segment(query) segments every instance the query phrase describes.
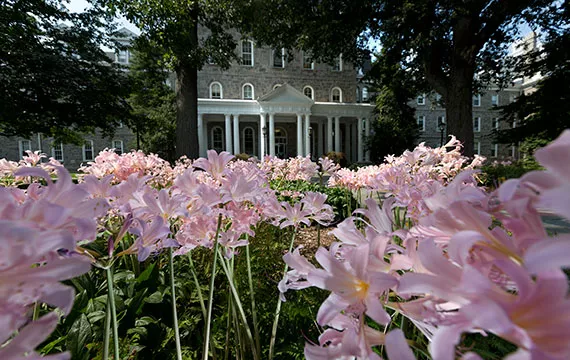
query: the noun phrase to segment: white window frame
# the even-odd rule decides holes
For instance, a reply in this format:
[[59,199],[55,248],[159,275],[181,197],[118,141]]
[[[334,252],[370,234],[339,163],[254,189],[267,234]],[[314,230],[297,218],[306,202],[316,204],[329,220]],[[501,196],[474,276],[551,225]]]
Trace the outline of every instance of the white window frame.
[[222,146],[217,150],[221,150],[225,149],[225,138],[224,129],[222,126],[216,125],[212,127],[210,132],[211,142],[212,149],[217,149],[215,146],[214,135],[214,131],[218,129],[221,131],[221,144]]
[[420,132],[425,132],[426,128],[426,116],[424,115],[418,115],[416,119],[416,121],[419,129],[420,125],[420,118],[421,120],[421,125]]
[[362,97],[361,95],[362,102],[367,101],[369,101],[369,94],[368,87],[363,87],[361,91],[362,91]]
[[481,95],[479,94],[475,95],[473,95],[472,100],[472,105],[475,107],[480,107],[481,105]]
[[[130,51],[127,49],[118,49],[116,53],[116,62],[120,64],[129,64],[130,60]],[[120,55],[121,51],[125,53],[125,61],[120,61],[121,56]]]
[[[474,132],[478,132],[477,133],[481,132],[481,117],[474,117],[473,120],[474,124],[473,125]],[[477,127],[475,127],[475,122],[477,123]]]
[[496,144],[493,144],[493,154],[492,152],[491,157],[496,157],[494,158],[498,157],[498,144],[494,143]]
[[[249,67],[253,67],[255,63],[254,58],[254,44],[252,40],[243,40],[240,42],[241,52],[241,65]],[[251,64],[246,64],[244,60],[244,55],[249,53],[245,53],[244,50],[244,46],[243,48],[244,43],[249,43],[251,46],[251,54],[250,52],[251,58]]]
[[[334,102],[341,103],[343,102],[342,91],[340,87],[334,87],[331,89],[330,96],[330,102]],[[334,101],[334,94],[335,90],[338,90],[339,94],[339,101]]]
[[513,129],[516,128],[517,122],[516,120],[513,120],[512,127]]
[[[83,161],[93,161],[95,157],[94,145],[93,140],[85,140],[83,146],[82,144],[82,149]],[[91,154],[92,154],[91,158],[87,158],[86,153],[86,144],[90,144],[91,148]]]
[[[420,95],[416,97],[416,101],[417,105],[425,105],[426,103],[426,95],[424,94],[422,95]],[[421,98],[421,102],[420,100]]]
[[[210,99],[223,99],[223,87],[221,84],[221,83],[216,81],[211,83],[209,88],[210,92],[209,90]],[[213,95],[213,86],[215,85],[219,85],[220,89],[220,97],[218,98],[219,97],[214,98]]]
[[[124,145],[123,140],[113,140],[112,143],[111,147],[116,150],[115,151],[115,152],[120,155],[124,154]],[[119,149],[116,145],[118,144],[120,145],[120,154],[116,151],[119,150]]]
[[281,66],[276,66],[275,63],[275,52],[280,50],[272,49],[271,65],[273,68],[277,68],[277,69],[281,68],[285,68],[285,50],[283,47],[281,50]]
[[335,58],[335,63],[332,68],[331,70],[335,72],[342,72],[343,70],[343,65],[342,54]]
[[[20,158],[21,160],[23,157],[24,156],[28,156],[25,153],[26,150],[32,151],[32,145],[31,140],[19,140],[18,142]],[[28,145],[26,146],[23,144],[27,143]]]
[[252,131],[253,139],[253,150],[251,154],[247,154],[250,155],[255,155],[257,147],[256,134],[256,132],[254,128],[249,126],[247,126],[243,128],[242,133],[242,138],[243,150],[245,153],[246,149],[246,137],[245,139],[246,130],[250,130]]
[[273,90],[274,90],[282,86],[282,84],[276,84],[273,86]]
[[[250,83],[245,83],[242,87],[242,99],[247,100],[254,100],[255,98],[254,86]],[[245,88],[248,86],[252,87],[251,88],[251,98],[246,98],[245,93]]]
[[314,65],[315,65],[314,61],[311,61],[310,66],[311,67],[305,67],[305,58],[307,57],[307,53],[304,51],[302,51],[301,61],[302,69],[305,70],[310,70],[308,71],[314,70]]
[[492,119],[492,122],[494,122],[493,129],[498,130],[499,130],[500,126],[500,122],[498,117]]
[[311,91],[311,96],[309,98],[313,100],[314,100],[315,96],[314,89],[312,88],[313,87],[308,85],[303,88],[303,93],[306,97],[305,91],[308,89],[312,90]]
[[[60,162],[64,162],[64,158],[63,145],[62,143],[57,143],[59,144],[52,144],[51,150],[51,154],[54,159]],[[61,154],[61,158],[58,158],[56,155],[56,151],[58,148]]]
[[491,99],[491,105],[494,106],[499,106],[499,95],[498,93],[496,94],[492,94]]
[[474,141],[474,153],[477,155],[481,155],[481,142],[479,141]]

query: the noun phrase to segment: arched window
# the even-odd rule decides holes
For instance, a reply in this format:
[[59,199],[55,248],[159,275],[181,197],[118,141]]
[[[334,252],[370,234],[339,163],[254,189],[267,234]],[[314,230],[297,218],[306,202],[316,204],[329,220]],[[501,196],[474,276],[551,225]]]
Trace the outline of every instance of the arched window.
[[210,86],[210,98],[213,99],[222,99],[223,97],[223,90],[222,85],[218,82],[212,82]]
[[242,98],[246,100],[253,100],[254,98],[254,90],[253,85],[247,83],[243,85],[242,90]]
[[255,146],[255,132],[253,128],[251,127],[245,127],[243,130],[243,152],[252,156],[255,152],[256,147]]
[[303,91],[304,95],[311,99],[314,99],[314,91],[312,87],[310,86],[305,86],[303,89]]
[[364,101],[368,101],[369,100],[368,89],[367,87],[363,87],[362,90],[362,99],[363,103]]
[[342,92],[340,88],[336,87],[331,90],[331,101],[339,103],[342,102]]
[[219,152],[224,150],[224,132],[222,127],[218,126],[214,126],[211,131],[211,144],[212,144],[211,148]]
[[273,88],[273,90],[277,89],[277,88],[281,87],[281,84],[275,84]]
[[361,101],[360,96],[360,92],[358,87],[356,87],[356,98],[355,98],[357,103]]

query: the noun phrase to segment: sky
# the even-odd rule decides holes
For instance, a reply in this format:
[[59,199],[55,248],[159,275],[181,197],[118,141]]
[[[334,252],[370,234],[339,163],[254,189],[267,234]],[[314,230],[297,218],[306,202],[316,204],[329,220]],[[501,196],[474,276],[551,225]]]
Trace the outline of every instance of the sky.
[[[85,10],[85,9],[91,5],[85,0],[69,0],[71,1],[67,4],[67,8],[72,12],[81,12]],[[137,34],[140,34],[140,32],[136,26],[129,22],[123,17],[121,17],[117,19],[118,21],[119,27],[125,27],[130,30]]]

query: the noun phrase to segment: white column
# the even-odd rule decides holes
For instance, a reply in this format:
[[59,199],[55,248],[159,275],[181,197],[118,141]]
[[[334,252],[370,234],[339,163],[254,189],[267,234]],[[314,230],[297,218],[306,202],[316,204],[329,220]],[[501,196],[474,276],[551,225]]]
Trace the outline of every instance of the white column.
[[231,153],[233,149],[232,140],[231,118],[231,114],[225,114],[225,146],[226,144],[225,149],[226,151]]
[[266,153],[265,144],[265,133],[266,117],[266,113],[261,113],[260,116],[260,124],[259,128],[260,132],[259,136],[260,152],[260,160],[261,158],[262,160]]
[[364,150],[363,143],[363,120],[365,119],[358,119],[357,128],[357,133],[358,141],[357,139],[358,145],[358,162],[362,162],[364,160],[363,155],[363,148]]
[[351,125],[352,132],[351,133],[352,139],[351,137],[352,151],[352,156],[351,161],[354,162],[358,161],[357,155],[358,153],[358,146],[357,129],[358,117],[355,122]]
[[303,115],[301,114],[297,114],[297,153],[298,157],[303,155],[303,140],[302,125]]
[[270,112],[269,117],[269,153],[271,156],[275,156],[275,129],[274,118],[275,114]]
[[335,128],[334,143],[335,141],[334,150],[336,152],[340,152],[340,118],[341,117],[337,116],[335,118]]
[[204,157],[208,154],[206,152],[207,144],[206,140],[204,136],[205,131],[204,130],[203,115],[202,113],[198,113],[198,135],[199,155],[200,157]]
[[240,146],[239,125],[239,116],[241,115],[237,114],[239,115],[233,115],[233,138],[234,154],[240,154],[241,150],[240,151]]
[[[370,119],[368,118],[366,118],[365,123],[365,134],[367,141],[370,134]],[[370,160],[370,156],[369,151],[366,151],[365,153],[365,157],[366,161],[368,161]]]
[[333,118],[330,116],[328,116],[327,119],[327,150],[326,148],[327,153],[333,151]]
[[314,155],[317,157],[319,157],[325,154],[322,153],[325,151],[324,142],[324,138],[323,136],[324,132],[323,130],[324,126],[324,122],[321,120],[319,120],[318,125],[318,142],[319,146],[318,147],[317,154]]
[[310,114],[305,114],[305,124],[304,122],[305,128],[304,136],[305,140],[304,139],[305,143],[304,142],[305,147],[304,156],[305,156],[309,155],[311,151],[310,144]]

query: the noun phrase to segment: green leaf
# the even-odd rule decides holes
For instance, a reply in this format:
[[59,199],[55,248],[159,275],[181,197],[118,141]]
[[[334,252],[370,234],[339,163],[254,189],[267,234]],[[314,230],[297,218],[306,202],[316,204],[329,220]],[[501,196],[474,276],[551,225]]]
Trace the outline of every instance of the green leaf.
[[89,353],[84,350],[87,344],[92,341],[92,332],[91,325],[86,315],[85,314],[81,314],[71,327],[66,340],[66,345],[68,349],[71,353],[73,359],[89,359]]
[[145,300],[147,303],[156,304],[161,303],[163,300],[163,294],[159,291],[157,291],[152,294]]

